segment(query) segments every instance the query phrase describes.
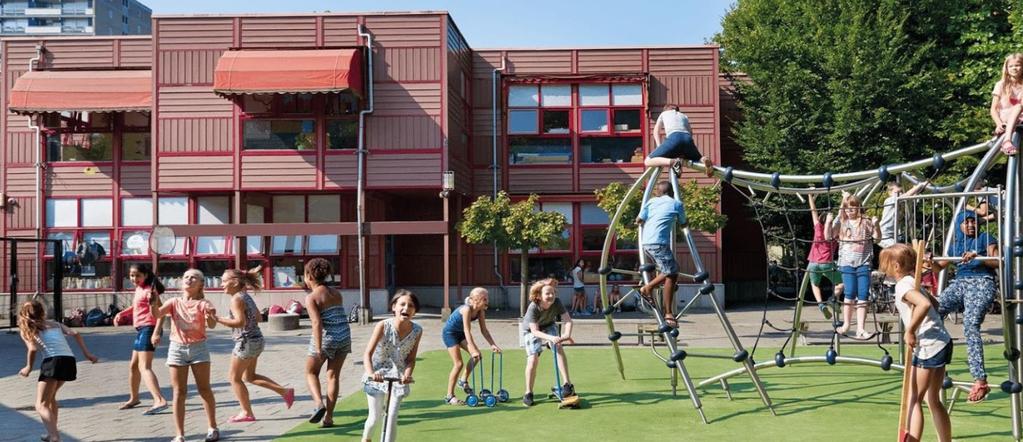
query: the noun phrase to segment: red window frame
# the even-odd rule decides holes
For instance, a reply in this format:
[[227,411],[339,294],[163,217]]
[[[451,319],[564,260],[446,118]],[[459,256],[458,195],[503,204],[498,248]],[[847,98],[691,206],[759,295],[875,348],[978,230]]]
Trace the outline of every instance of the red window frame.
[[[118,164],[147,164],[151,161],[153,154],[153,145],[151,136],[149,142],[149,159],[141,160],[123,160],[123,140],[125,134],[136,133],[151,133],[151,127],[152,121],[150,112],[139,112],[147,116],[147,124],[143,126],[127,126],[124,116],[128,112],[111,112],[107,113],[96,113],[105,115],[108,120],[105,126],[72,127],[66,128],[48,126],[47,118],[56,118],[63,121],[69,119],[59,114],[46,114],[41,123],[43,136],[39,138],[45,161],[55,166],[107,165]],[[47,138],[54,135],[59,136],[66,134],[90,134],[93,133],[109,133],[111,137],[111,160],[75,160],[67,161],[51,159]]]
[[[340,113],[328,114],[330,107],[328,100],[336,100],[339,111],[347,101],[339,99],[343,93],[333,93],[329,94],[257,94],[261,96],[268,96],[271,100],[269,112],[247,112],[245,108],[245,95],[238,96],[234,101],[239,113],[238,137],[240,149],[243,155],[317,155],[322,152],[328,154],[353,154],[357,146],[334,148],[329,147],[327,128],[328,124],[335,121],[357,121],[362,102],[358,98],[351,102],[355,103],[347,113]],[[246,148],[245,143],[245,122],[258,120],[281,121],[297,121],[310,120],[314,122],[313,138],[315,142],[315,148],[302,150],[294,149],[262,149]],[[292,108],[290,112],[285,102],[287,98],[292,97],[309,97],[309,111],[299,112]]]
[[[248,257],[251,260],[258,259],[263,262],[265,271],[264,276],[265,288],[275,290],[302,290],[301,286],[297,285],[292,287],[277,287],[273,267],[276,259],[297,259],[304,262],[314,258],[321,257],[336,261],[335,274],[344,275],[347,260],[344,245],[343,237],[339,235],[336,252],[332,254],[328,253],[309,253],[309,237],[317,235],[302,235],[302,253],[274,253],[273,248],[273,236],[296,236],[294,235],[272,235],[268,237],[264,246],[265,254],[258,258]],[[320,195],[337,196],[340,202],[340,195],[334,194],[277,194],[273,196],[285,196],[302,197],[304,210],[303,217],[303,222],[310,222],[310,197]],[[276,222],[273,218],[273,198],[267,210],[269,222]],[[338,205],[338,220],[342,219],[344,209],[343,204]],[[296,268],[296,280],[302,276]],[[343,275],[340,282],[346,287],[351,285],[344,285]]]

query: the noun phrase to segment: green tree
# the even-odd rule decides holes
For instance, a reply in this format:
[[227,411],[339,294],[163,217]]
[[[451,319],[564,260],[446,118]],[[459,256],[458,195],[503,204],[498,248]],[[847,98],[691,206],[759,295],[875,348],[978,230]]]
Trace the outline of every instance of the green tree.
[[[717,207],[720,200],[720,186],[700,187],[695,180],[681,183],[682,199],[686,212],[689,227],[694,230],[709,232],[715,232],[723,227],[727,221],[727,216],[718,212]],[[634,222],[641,208],[642,192],[637,192],[627,203],[622,216],[614,227],[617,237],[622,239],[631,240],[637,240],[637,229]],[[613,218],[615,212],[624,199],[628,187],[620,182],[612,182],[606,186],[595,190],[598,206],[607,213],[609,218]]]
[[722,46],[722,70],[745,74],[750,80],[737,85],[743,118],[733,134],[744,149],[746,160],[756,168],[768,172],[797,173],[840,172],[868,168],[924,157],[988,137],[994,125],[987,116],[991,89],[1000,74],[1001,61],[1008,52],[1018,51],[1023,21],[1019,5],[1007,0],[925,0],[910,2],[895,0],[741,0],[723,18],[722,31],[714,40]]
[[560,239],[567,220],[561,213],[537,211],[538,195],[532,194],[525,200],[513,203],[508,195],[502,191],[493,199],[488,196],[481,196],[471,205],[463,211],[463,220],[457,224],[457,229],[466,241],[473,244],[481,244],[494,243],[498,249],[509,250],[518,250],[520,254],[520,316],[524,315],[527,304],[528,264],[528,249],[547,246]]

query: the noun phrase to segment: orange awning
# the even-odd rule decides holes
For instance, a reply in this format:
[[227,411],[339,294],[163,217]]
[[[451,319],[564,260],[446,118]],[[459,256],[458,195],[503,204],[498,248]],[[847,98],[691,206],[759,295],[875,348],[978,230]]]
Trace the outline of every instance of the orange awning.
[[31,113],[73,111],[102,112],[133,111],[150,111],[152,106],[152,79],[150,70],[107,70],[103,71],[31,71],[19,76],[10,92],[9,107],[11,111],[21,113]]
[[214,91],[219,94],[294,93],[318,93],[337,92],[348,90],[360,94],[362,86],[362,64],[360,49],[329,49],[327,50],[249,50],[227,51],[219,58],[214,75]]

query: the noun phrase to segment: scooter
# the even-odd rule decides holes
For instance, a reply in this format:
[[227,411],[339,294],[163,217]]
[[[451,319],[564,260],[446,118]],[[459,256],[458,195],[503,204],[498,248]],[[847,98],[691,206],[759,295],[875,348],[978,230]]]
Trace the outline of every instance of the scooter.
[[570,396],[565,396],[560,378],[560,373],[557,362],[558,358],[557,348],[557,344],[551,344],[551,348],[553,356],[553,362],[556,381],[556,385],[552,389],[552,397],[559,399],[559,408],[570,408],[575,409],[580,407],[580,397],[574,393]]

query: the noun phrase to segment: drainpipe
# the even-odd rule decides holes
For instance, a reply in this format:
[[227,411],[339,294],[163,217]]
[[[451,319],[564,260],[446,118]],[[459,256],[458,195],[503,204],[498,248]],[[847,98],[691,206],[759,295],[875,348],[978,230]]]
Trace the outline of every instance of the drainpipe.
[[[42,158],[41,135],[41,129],[38,123],[38,114],[32,114],[29,118],[29,123],[28,127],[34,132],[34,144],[35,160],[34,164],[35,174],[35,201],[36,237],[42,239],[43,227],[42,178],[42,169],[43,165]],[[32,72],[41,59],[44,48],[42,44],[36,44],[36,55],[28,61],[28,71]],[[44,278],[41,272],[36,278],[37,286],[36,294],[42,293]],[[55,260],[61,259],[55,256]]]
[[363,25],[357,25],[358,34],[365,39],[368,61],[367,77],[369,81],[367,90],[368,108],[359,112],[359,134],[357,152],[357,232],[358,254],[358,270],[360,301],[363,308],[359,318],[360,324],[368,324],[372,319],[372,313],[368,290],[366,286],[366,269],[365,228],[364,180],[366,155],[367,151],[364,144],[365,134],[365,117],[374,111],[373,86],[373,55],[372,36],[367,32]]
[[[500,75],[506,68],[506,59],[502,52],[501,59],[501,67],[493,70],[492,77],[492,162],[491,166],[493,179],[492,188],[492,198],[496,199],[498,193],[499,181],[498,138],[498,82]],[[493,244],[493,273],[497,278],[499,285],[499,289],[504,296],[505,302],[509,302],[509,299],[503,276],[499,270],[499,255],[496,240]]]

